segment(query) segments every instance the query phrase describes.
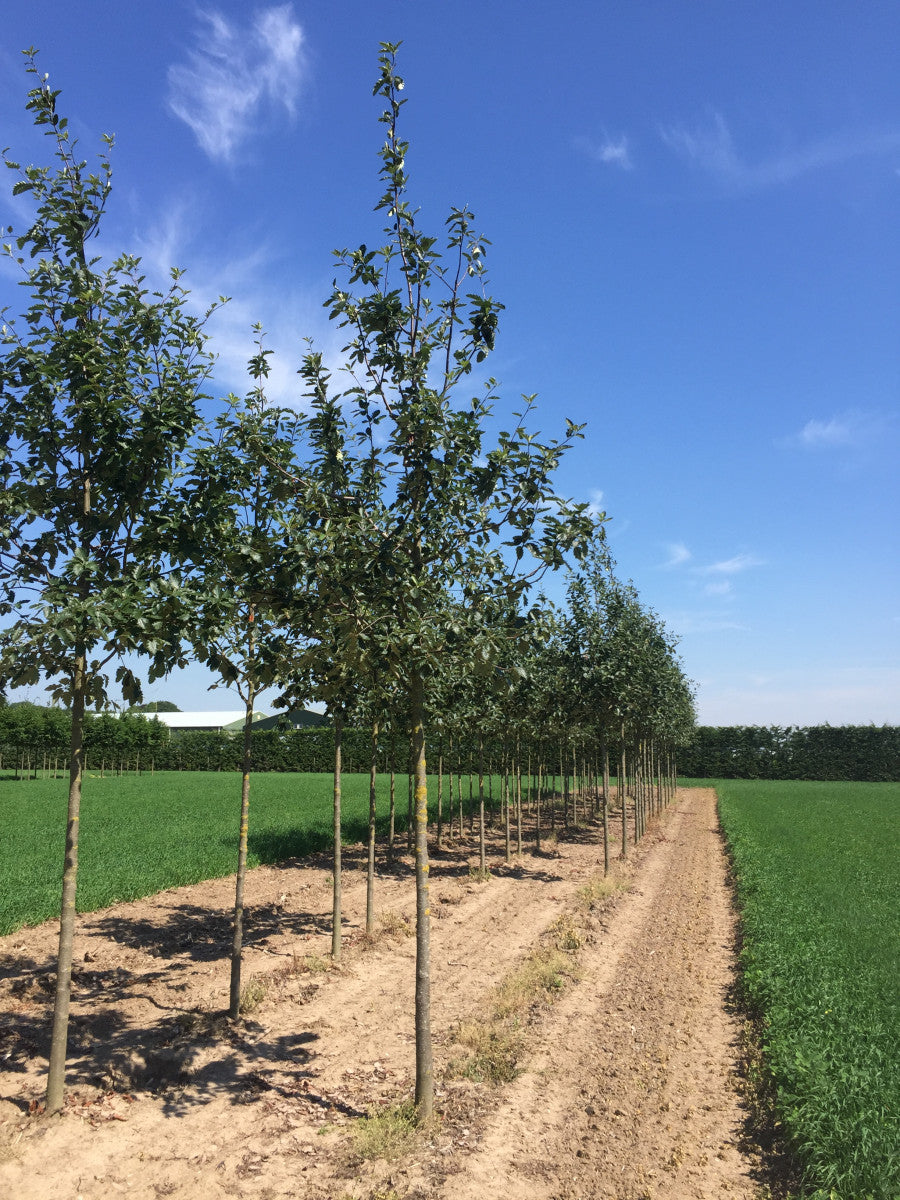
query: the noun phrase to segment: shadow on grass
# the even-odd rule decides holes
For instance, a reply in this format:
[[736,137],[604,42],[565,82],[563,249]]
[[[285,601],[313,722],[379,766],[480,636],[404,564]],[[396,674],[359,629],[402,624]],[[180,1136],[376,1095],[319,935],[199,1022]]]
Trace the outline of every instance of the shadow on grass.
[[[253,830],[252,821],[248,837],[248,849],[262,864],[277,865],[289,859],[303,858],[331,851],[333,836],[333,827],[330,820],[307,825],[297,825],[290,828]],[[349,847],[368,844],[368,823],[366,818],[357,816],[342,819],[342,842]],[[380,845],[386,845],[389,833],[388,819],[380,817],[376,822],[376,842]],[[406,818],[398,813],[395,824],[395,838],[398,845],[405,844],[407,827]],[[234,841],[227,837],[222,843],[231,845]]]

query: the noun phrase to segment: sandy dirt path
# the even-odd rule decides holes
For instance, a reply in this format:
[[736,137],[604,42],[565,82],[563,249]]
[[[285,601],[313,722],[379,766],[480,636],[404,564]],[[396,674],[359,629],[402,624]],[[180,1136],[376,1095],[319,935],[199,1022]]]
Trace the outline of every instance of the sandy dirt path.
[[326,860],[257,869],[248,882],[248,946],[244,979],[258,981],[259,1005],[235,1028],[219,1015],[227,1001],[230,879],[183,888],[85,917],[79,923],[67,1110],[60,1119],[29,1114],[43,1090],[56,930],[54,922],[0,939],[0,1194],[22,1200],[98,1200],[117,1195],[145,1198],[345,1198],[614,1197],[618,1200],[752,1195],[750,1165],[736,1149],[741,1116],[733,1083],[737,1029],[724,1004],[733,969],[733,922],[712,792],[686,791],[621,870],[632,887],[592,916],[578,906],[579,889],[603,870],[596,828],[578,831],[541,856],[527,853],[508,867],[493,842],[489,882],[475,882],[468,873],[474,846],[463,841],[434,858],[433,1012],[438,1078],[455,1052],[454,1024],[485,1012],[493,988],[520,963],[562,914],[576,912],[586,939],[578,954],[580,976],[553,1005],[535,1006],[519,1077],[501,1088],[444,1078],[437,1095],[444,1121],[397,1161],[360,1160],[351,1134],[355,1117],[409,1095],[413,1076],[413,890],[409,860],[382,869],[377,894],[385,932],[371,945],[362,936],[365,879],[352,854],[345,880],[345,953],[340,969],[326,968],[330,887]]
[[522,1200],[580,1197],[638,1200],[753,1196],[751,1165],[737,1149],[742,1119],[734,1083],[738,1023],[727,1011],[727,993],[733,978],[734,923],[712,792],[698,789],[684,794],[678,807],[653,835],[629,896],[620,902],[582,960],[583,979],[558,1004],[542,1028],[539,1050],[488,1122],[478,1151],[441,1193],[445,1200],[471,1200],[484,1195],[514,1195]]

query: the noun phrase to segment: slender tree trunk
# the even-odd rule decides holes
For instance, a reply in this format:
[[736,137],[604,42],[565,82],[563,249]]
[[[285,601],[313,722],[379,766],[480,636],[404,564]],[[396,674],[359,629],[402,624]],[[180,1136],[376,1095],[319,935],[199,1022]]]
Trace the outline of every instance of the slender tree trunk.
[[243,732],[241,800],[239,828],[238,861],[235,889],[235,900],[233,920],[233,940],[231,958],[229,1015],[234,1021],[239,1017],[240,1007],[244,898],[248,841],[253,708],[255,692],[252,680],[248,684],[245,705],[245,716]]
[[464,833],[464,807],[462,785],[462,777],[461,764],[458,760],[457,765],[457,795],[458,807],[459,829],[459,836],[462,840]]
[[537,777],[535,799],[535,809],[536,819],[535,834],[536,852],[541,853],[541,809],[542,791],[543,773],[544,769],[543,764],[539,761],[537,769]]
[[469,826],[470,835],[474,830],[474,804],[473,781],[473,755],[470,750],[469,761],[468,786]]
[[521,762],[520,754],[521,752],[520,741],[517,735],[516,748],[516,763],[515,767],[516,775],[516,811],[517,833],[517,854],[521,856],[523,849],[522,806],[522,795]]
[[415,867],[416,889],[416,962],[415,1014],[416,1063],[415,1103],[419,1120],[424,1121],[432,1116],[434,1100],[433,1056],[430,1014],[430,891],[427,831],[427,783],[424,720],[424,683],[418,671],[412,672],[410,688],[415,784]]
[[393,746],[391,750],[389,799],[389,825],[388,848],[388,858],[392,863],[394,858],[396,811],[396,777]]
[[609,785],[609,758],[608,749],[604,735],[602,746],[603,765],[602,796],[603,841],[604,853],[604,875],[608,874],[610,862],[609,847],[609,830],[608,807]]
[[484,777],[483,754],[483,739],[479,734],[478,759],[478,783],[479,805],[479,859],[480,869],[483,875],[486,869],[485,828]]
[[407,838],[407,851],[412,854],[414,847],[414,777],[415,773],[414,760],[414,747],[410,741],[410,750],[408,780]]
[[618,790],[621,808],[622,854],[622,860],[626,859],[628,851],[627,833],[625,773],[626,769],[626,752],[623,726],[621,731],[622,739],[619,769]]
[[331,957],[334,962],[340,961],[342,923],[341,900],[342,867],[341,854],[341,785],[342,763],[341,757],[342,747],[342,717],[336,714],[334,724],[334,778],[333,801],[333,897]]
[[505,860],[508,864],[511,859],[511,832],[510,809],[510,781],[511,767],[504,749],[502,773],[502,784],[503,790],[501,803],[504,809]]
[[572,772],[572,799],[573,821],[576,826],[578,825],[578,783],[576,749],[573,743],[572,750],[572,760],[571,764]]
[[371,747],[370,770],[367,870],[366,911],[366,932],[370,934],[374,932],[374,892],[377,802],[377,758],[379,725],[377,720],[373,720],[371,730]]
[[73,953],[81,796],[83,772],[83,741],[86,683],[86,648],[79,644],[75,653],[72,696],[72,723],[70,745],[69,790],[59,939],[57,961],[57,972],[46,1100],[46,1110],[49,1115],[58,1112],[63,1108]]
[[442,847],[443,803],[443,748],[442,741],[439,749],[438,766],[437,816],[436,837],[436,846],[439,851]]

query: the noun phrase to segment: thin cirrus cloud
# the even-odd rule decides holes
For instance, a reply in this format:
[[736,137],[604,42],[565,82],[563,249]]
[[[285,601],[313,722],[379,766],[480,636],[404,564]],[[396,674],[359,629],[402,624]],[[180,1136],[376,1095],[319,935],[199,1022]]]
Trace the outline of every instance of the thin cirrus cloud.
[[837,414],[826,420],[812,418],[796,433],[782,440],[779,444],[789,448],[814,451],[857,449],[881,441],[888,432],[889,421],[881,415],[857,410],[850,410],[841,414]]
[[729,578],[714,580],[706,584],[703,590],[705,595],[717,597],[728,597],[733,595],[733,584]]
[[603,505],[604,494],[602,490],[596,489],[591,489],[589,494],[588,511],[589,515],[596,517],[604,514],[605,512]]
[[702,574],[717,576],[731,576],[764,564],[762,560],[748,553],[741,553],[729,559],[723,560],[710,564],[699,569]]
[[661,126],[659,130],[663,142],[681,158],[713,178],[721,187],[736,191],[751,191],[790,182],[808,173],[858,158],[888,154],[900,148],[900,131],[887,131],[834,134],[751,162],[739,153],[726,120],[720,112],[712,111],[706,122],[690,128],[684,125]]
[[679,566],[690,560],[692,556],[691,552],[683,542],[668,543],[666,547],[667,553],[667,557],[662,566],[668,568]]
[[623,170],[631,170],[634,164],[631,155],[627,136],[623,134],[616,139],[604,134],[600,140],[584,136],[574,138],[575,147],[593,161],[605,165],[616,167]]
[[167,104],[171,112],[189,126],[203,150],[212,161],[232,163],[243,145],[259,125],[261,116],[268,110],[282,108],[292,117],[304,74],[304,37],[290,4],[267,7],[257,11],[247,25],[231,20],[217,10],[200,11],[203,28],[198,35],[196,48],[188,52],[187,61],[169,67]]

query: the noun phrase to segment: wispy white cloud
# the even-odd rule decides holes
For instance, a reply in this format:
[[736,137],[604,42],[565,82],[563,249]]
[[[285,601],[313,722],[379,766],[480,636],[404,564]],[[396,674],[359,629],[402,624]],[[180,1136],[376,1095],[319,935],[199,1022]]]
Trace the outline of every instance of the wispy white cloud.
[[703,590],[706,595],[720,597],[727,597],[733,595],[733,584],[729,579],[711,581],[705,585]]
[[751,631],[749,625],[723,615],[721,611],[684,611],[666,615],[666,623],[681,636],[700,634],[740,632],[747,633]]
[[632,160],[627,135],[621,134],[617,139],[604,134],[600,140],[584,136],[579,136],[574,139],[574,146],[592,160],[601,164],[613,166],[623,170],[631,170],[634,164]]
[[703,574],[720,575],[733,575],[764,564],[762,560],[748,553],[741,553],[729,559],[719,561],[697,569]]
[[253,325],[260,324],[265,332],[265,345],[273,351],[265,390],[271,401],[288,406],[303,406],[303,383],[296,374],[306,349],[304,338],[311,337],[332,374],[339,372],[345,359],[340,350],[346,340],[325,313],[314,284],[299,287],[291,273],[288,278],[281,249],[264,238],[254,242],[249,238],[230,255],[215,257],[197,247],[197,233],[202,224],[202,214],[188,198],[176,202],[139,241],[137,248],[151,288],[163,288],[171,265],[191,263],[182,281],[189,290],[189,304],[194,311],[206,311],[221,295],[232,298],[215,312],[207,326],[211,347],[216,353],[215,382],[219,389],[243,394],[250,386],[246,366],[255,351]]
[[808,173],[855,159],[892,153],[900,147],[900,131],[891,130],[838,133],[752,161],[740,155],[725,117],[713,109],[706,121],[693,127],[682,125],[661,126],[659,132],[665,144],[688,163],[712,177],[719,185],[730,190],[747,191],[788,183]]
[[786,447],[812,451],[857,449],[880,442],[888,431],[891,421],[882,414],[857,410],[849,410],[826,419],[810,419],[798,432],[780,440],[778,444]]
[[282,108],[292,117],[305,70],[304,36],[289,3],[258,10],[247,25],[232,20],[213,8],[199,12],[202,25],[196,48],[188,52],[187,61],[171,66],[168,73],[168,108],[190,127],[204,152],[213,160],[232,163],[242,145],[257,127],[266,108]]
[[666,568],[676,567],[683,564],[692,558],[691,552],[683,542],[668,543],[666,547],[668,557],[662,566]]
[[602,490],[596,489],[590,489],[589,496],[588,511],[591,516],[599,516],[605,512],[603,505],[604,494]]

